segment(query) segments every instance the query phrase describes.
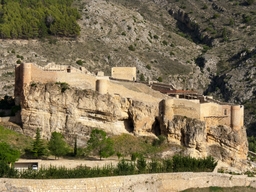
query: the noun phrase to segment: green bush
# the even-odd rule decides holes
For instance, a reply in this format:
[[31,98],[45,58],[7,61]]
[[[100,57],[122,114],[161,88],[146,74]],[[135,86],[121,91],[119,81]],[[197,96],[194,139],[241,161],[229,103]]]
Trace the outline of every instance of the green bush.
[[153,36],[154,39],[158,39],[159,37],[156,35]]
[[147,64],[146,67],[147,69],[151,70],[151,65]]
[[160,162],[155,160],[150,160],[152,161],[147,164],[149,164],[148,167],[148,172],[151,173],[158,173],[162,172],[162,166]]
[[117,165],[116,171],[115,171],[117,175],[130,175],[135,174],[135,165],[132,163],[127,161],[123,158]]
[[203,9],[208,9],[208,7],[205,3],[202,8]]
[[17,55],[17,58],[20,58],[22,61],[24,58],[24,57],[19,55]]
[[159,146],[163,144],[166,140],[166,137],[162,135],[160,135],[159,134],[158,139],[154,139],[152,145],[155,146]]
[[213,19],[216,19],[221,16],[217,13],[216,12],[213,16]]
[[63,93],[68,89],[69,89],[69,84],[65,82],[57,82],[56,84],[60,85],[61,89],[62,94]]
[[11,167],[10,166],[7,162],[0,160],[0,178],[4,177],[9,178],[16,177],[17,175],[18,174],[16,170],[15,170]]
[[90,138],[87,143],[87,151],[99,155],[100,159],[103,157],[104,158],[106,158],[112,156],[114,153],[113,144],[113,140],[109,137],[107,136],[106,132],[100,129],[93,129],[90,135]]
[[163,82],[163,81],[162,77],[159,77],[158,76],[157,81],[162,82]]
[[140,155],[139,153],[135,152],[136,153],[132,153],[131,156],[131,161],[136,161],[137,159]]
[[255,152],[256,154],[256,138],[253,136],[249,137],[248,137],[249,151]]
[[187,156],[184,157],[179,155],[175,155],[173,158],[173,171],[176,172],[185,172],[189,171],[198,172],[208,172],[213,171],[213,170],[217,164],[211,156],[202,159],[198,159]]
[[117,152],[116,154],[119,160],[123,155],[119,152]]
[[143,82],[145,81],[145,77],[144,74],[141,73],[140,76],[140,81]]
[[169,43],[165,40],[161,42],[163,43],[163,45],[167,46],[168,44]]
[[132,45],[131,45],[127,48],[131,51],[135,51],[135,47]]
[[250,15],[247,15],[243,14],[243,22],[245,23],[249,23],[252,19]]
[[139,173],[145,173],[146,172],[147,164],[147,163],[144,157],[142,156],[144,155],[140,155],[138,159],[137,160],[137,164],[136,165]]
[[78,60],[77,59],[76,64],[81,65],[83,65],[83,61],[82,60]]
[[163,162],[163,170],[162,168],[163,172],[173,172],[173,161],[170,159],[164,159]]
[[49,149],[51,154],[55,156],[55,160],[57,156],[58,157],[66,155],[68,152],[69,151],[68,146],[62,134],[57,132],[52,132],[50,140],[48,143],[48,149]]

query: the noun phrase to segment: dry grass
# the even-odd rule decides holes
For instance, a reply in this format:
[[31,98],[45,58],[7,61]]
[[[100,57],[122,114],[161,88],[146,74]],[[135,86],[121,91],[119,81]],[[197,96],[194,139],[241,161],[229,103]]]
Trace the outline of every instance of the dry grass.
[[12,146],[13,148],[18,149],[23,153],[25,149],[30,148],[32,144],[33,139],[20,133],[18,133],[14,131],[8,129],[0,125],[0,142],[5,142]]
[[162,152],[167,151],[171,148],[170,147],[169,145],[165,143],[159,146],[153,146],[153,144],[152,144],[154,139],[150,137],[136,137],[132,135],[127,134],[123,134],[121,135],[113,136],[112,138],[114,142],[114,148],[116,153],[121,153],[123,157],[130,158],[131,154],[136,153],[141,154],[147,157],[152,158],[160,158]]

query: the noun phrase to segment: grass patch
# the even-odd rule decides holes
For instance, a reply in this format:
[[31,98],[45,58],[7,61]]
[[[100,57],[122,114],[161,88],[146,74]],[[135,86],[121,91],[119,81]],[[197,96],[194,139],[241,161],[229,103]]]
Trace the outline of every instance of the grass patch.
[[21,154],[24,153],[25,149],[30,148],[28,147],[32,147],[31,146],[33,139],[29,137],[11,130],[6,128],[5,127],[0,125],[0,142],[5,142],[11,146],[12,147],[16,149],[20,150]]
[[148,157],[152,157],[157,158],[157,153],[159,153],[169,149],[169,147],[167,143],[163,143],[160,145],[153,145],[154,141],[154,139],[150,137],[137,137],[127,134],[122,134],[120,135],[112,136],[112,138],[114,142],[114,150],[118,153],[122,154],[122,156],[126,157],[132,154],[137,153],[144,155]]

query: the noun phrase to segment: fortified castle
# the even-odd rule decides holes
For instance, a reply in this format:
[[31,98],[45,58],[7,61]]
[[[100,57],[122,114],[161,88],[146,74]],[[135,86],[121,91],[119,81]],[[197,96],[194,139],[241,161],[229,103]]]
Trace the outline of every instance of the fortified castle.
[[[51,64],[51,63],[44,67],[39,66],[31,63],[25,63],[23,64],[16,65],[15,72],[15,101],[17,105],[19,105],[22,97],[22,89],[29,84],[39,82],[43,83],[52,82],[65,82],[74,87],[85,89],[90,89],[97,91],[101,94],[113,94],[126,95],[120,90],[116,89],[113,83],[117,80],[121,80],[130,81],[130,83],[135,83],[136,79],[136,67],[113,67],[111,73],[111,77],[106,77],[101,71],[97,76],[93,75],[81,66],[80,69],[70,66],[66,66]],[[150,87],[163,93],[169,96],[162,101],[163,105],[160,110],[161,115],[167,124],[176,115],[197,119],[206,123],[207,127],[219,125],[223,125],[231,127],[235,130],[238,130],[242,128],[244,124],[244,107],[241,105],[228,104],[219,102],[214,100],[210,97],[199,95],[196,92],[175,90],[172,86],[154,83],[150,83]]]
[[22,132],[26,135],[34,137],[38,128],[41,130],[41,136],[45,139],[49,139],[53,131],[61,132],[70,144],[74,142],[75,137],[80,148],[86,146],[88,138],[92,129],[97,128],[105,130],[108,133],[116,135],[124,134],[132,134],[136,136],[146,136],[155,137],[159,135],[164,135],[169,143],[178,146],[182,146],[178,150],[176,146],[174,151],[195,157],[205,157],[209,155],[230,165],[243,168],[247,158],[248,146],[244,124],[244,107],[240,105],[221,103],[207,96],[200,95],[193,91],[176,90],[173,86],[169,85],[152,82],[145,84],[136,82],[136,67],[118,67],[112,68],[111,77],[105,76],[103,72],[98,72],[97,75],[92,74],[82,67],[62,66],[61,65],[49,64],[45,67],[41,67],[31,63],[26,63],[15,66],[15,100],[16,104],[21,106],[21,120]]

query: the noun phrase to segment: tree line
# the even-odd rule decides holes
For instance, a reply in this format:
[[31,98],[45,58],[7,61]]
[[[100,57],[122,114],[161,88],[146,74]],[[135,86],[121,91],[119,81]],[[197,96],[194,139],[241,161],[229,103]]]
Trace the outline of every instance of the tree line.
[[52,132],[51,137],[48,143],[45,143],[41,138],[40,130],[38,129],[37,128],[35,139],[32,145],[32,149],[27,149],[26,152],[25,156],[33,158],[46,158],[50,155],[54,155],[55,159],[64,156],[68,155],[77,156],[87,156],[91,154],[96,155],[100,157],[100,159],[105,158],[106,158],[113,155],[114,153],[113,145],[113,141],[108,137],[105,131],[97,129],[92,130],[91,135],[90,133],[90,138],[87,142],[87,147],[83,148],[78,148],[77,145],[77,139],[75,138],[73,149],[66,142],[62,134],[57,132]]
[[59,36],[74,37],[80,34],[80,28],[76,21],[81,17],[77,9],[73,8],[72,5],[73,0],[0,0],[0,38],[19,38],[23,39],[34,38],[41,38],[50,35]]
[[[160,159],[146,159],[144,155],[137,153],[132,153],[130,160],[121,157],[121,154],[118,155],[119,161],[116,166],[110,165],[106,165],[102,168],[96,167],[90,168],[85,166],[81,166],[71,169],[63,167],[56,167],[52,166],[48,168],[43,167],[37,171],[31,169],[20,171],[15,170],[13,165],[19,158],[20,154],[19,150],[12,149],[12,147],[7,144],[2,142],[0,145],[0,177],[19,178],[42,179],[73,178],[82,178],[95,177],[108,176],[127,175],[151,173],[180,172],[190,171],[197,172],[206,172],[213,171],[217,163],[212,157],[202,158],[198,159],[186,156],[176,155],[171,158],[159,160]],[[53,132],[50,139],[47,143],[41,139],[40,130],[37,129],[35,138],[30,149],[26,151],[27,155],[31,155],[35,158],[40,158],[48,156],[51,154],[57,157],[65,155],[70,152],[70,148],[65,141],[61,133]],[[87,154],[99,155],[100,159],[103,157],[108,157],[114,154],[113,142],[103,130],[95,129],[90,133],[90,138],[87,143],[87,147],[83,150]],[[79,155],[76,139],[75,140],[73,151],[73,156]],[[153,142],[153,146],[159,146],[165,141],[161,136],[158,142]]]
[[172,158],[168,159],[156,160],[152,159],[147,161],[142,155],[135,160],[131,160],[121,159],[115,167],[112,164],[101,167],[95,167],[79,166],[75,168],[71,168],[51,166],[47,168],[42,168],[37,171],[31,169],[20,171],[15,170],[9,167],[4,171],[0,172],[0,177],[16,178],[31,179],[56,179],[81,178],[104,177],[109,176],[132,175],[138,174],[159,173],[182,172],[212,172],[215,167],[217,163],[215,161],[212,157],[202,158],[198,159],[184,156],[177,155]]

